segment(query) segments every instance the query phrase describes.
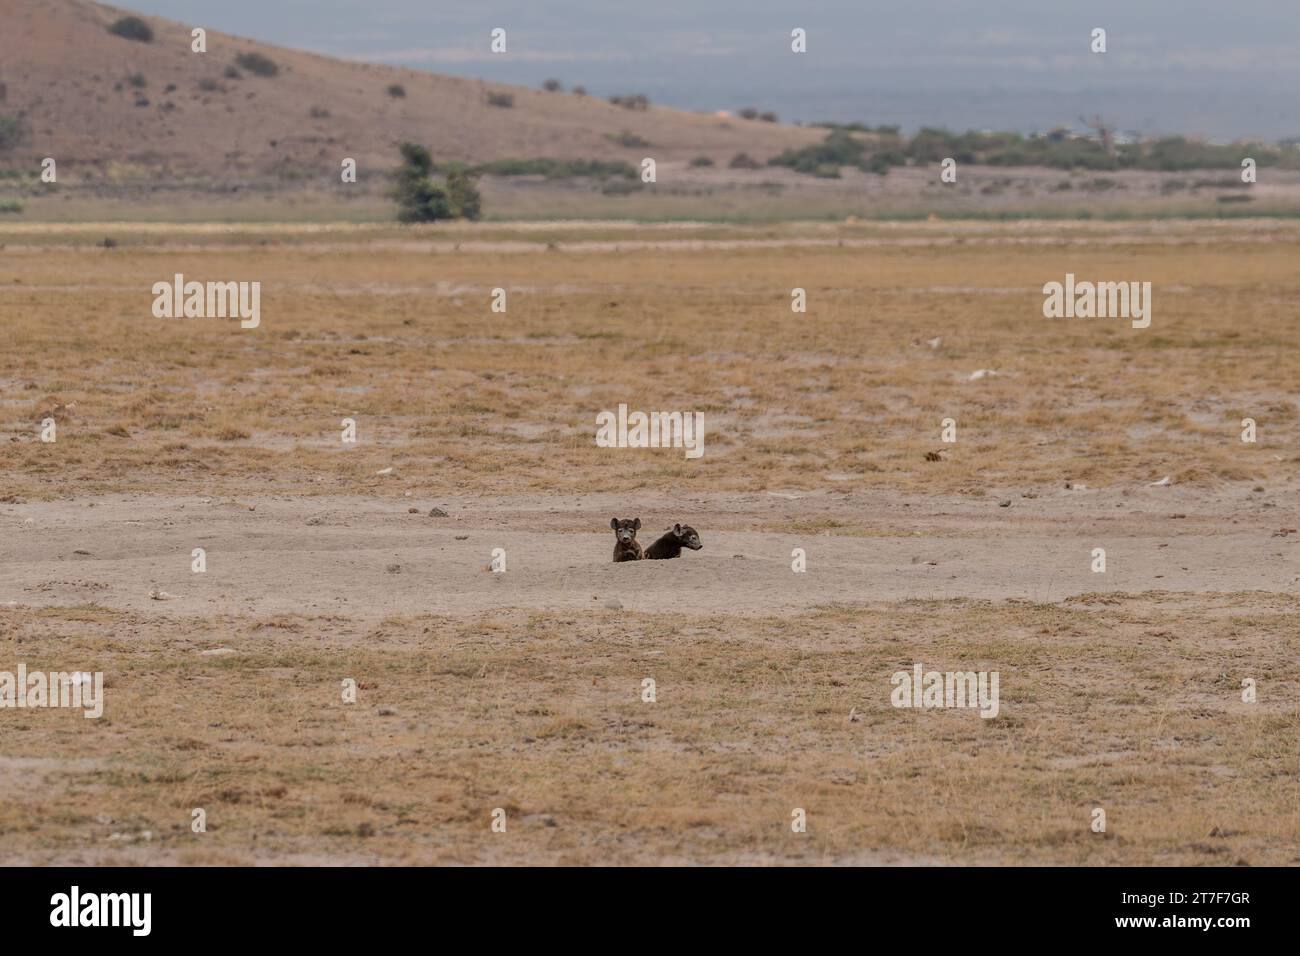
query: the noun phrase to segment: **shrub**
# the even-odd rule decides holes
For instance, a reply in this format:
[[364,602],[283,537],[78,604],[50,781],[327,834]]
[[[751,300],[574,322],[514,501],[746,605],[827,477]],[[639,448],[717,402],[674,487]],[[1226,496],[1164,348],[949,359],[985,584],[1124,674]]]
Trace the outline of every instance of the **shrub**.
[[433,169],[433,163],[431,155],[425,147],[408,141],[400,144],[399,149],[403,162],[402,170],[411,172],[420,176],[429,176]]
[[696,156],[690,162],[690,166],[695,167],[710,167],[714,166],[714,162],[709,156]]
[[487,92],[487,101],[490,106],[501,108],[513,108],[514,104],[514,98],[512,94],[508,93],[493,91]]
[[8,213],[17,214],[22,212],[24,207],[21,201],[15,200],[8,200],[4,201],[0,201],[0,214],[4,214]]
[[778,116],[775,112],[767,111],[761,114],[759,118],[761,121],[771,123],[777,123],[779,120]]
[[234,66],[228,65],[222,73],[225,78],[238,80],[242,78],[242,74]]
[[447,174],[446,190],[452,216],[456,218],[462,218],[476,222],[481,216],[481,196],[474,182],[473,174],[464,169],[454,169]]
[[874,153],[867,162],[865,168],[868,171],[882,176],[887,175],[891,166],[901,166],[906,165],[906,156],[901,150],[893,149],[886,149]]
[[759,112],[755,107],[745,107],[738,110],[738,115],[742,118],[748,120],[753,120],[758,118]]
[[387,87],[387,94],[393,98],[403,98],[406,96],[406,92],[404,88],[401,84],[392,84]]
[[562,84],[558,79],[548,78],[542,85],[544,90],[548,92],[558,92],[562,90]]
[[248,72],[261,77],[272,77],[278,74],[279,68],[276,63],[261,53],[254,52],[240,53],[235,60],[236,64]]
[[129,75],[127,79],[128,84],[133,88],[138,89],[144,88],[147,84],[147,78],[141,73],[137,72]]
[[314,119],[330,118],[331,114],[329,110],[318,106],[313,106],[309,112],[309,116]]
[[580,86],[575,86],[572,90],[573,95],[578,96],[586,96],[587,92],[584,86],[578,85]]
[[22,128],[18,119],[14,117],[0,116],[0,150],[8,150],[14,148],[20,141],[22,137]]
[[729,164],[729,168],[736,169],[756,169],[761,168],[761,164],[744,152],[739,152],[731,160]]
[[451,207],[445,189],[426,178],[401,183],[395,193],[395,197],[398,203],[398,220],[403,223],[430,222],[451,218]]
[[115,21],[108,28],[108,32],[117,36],[130,40],[147,43],[153,41],[153,32],[147,23],[138,17],[132,16],[126,16]]
[[215,92],[223,89],[215,79],[205,77],[198,82],[198,87],[201,91],[208,92]]
[[619,95],[611,96],[607,99],[611,104],[621,106],[624,108],[632,110],[647,110],[650,102],[646,95],[638,94],[634,95]]
[[605,134],[607,139],[621,146],[628,148],[646,148],[652,146],[648,141],[626,130],[616,134]]

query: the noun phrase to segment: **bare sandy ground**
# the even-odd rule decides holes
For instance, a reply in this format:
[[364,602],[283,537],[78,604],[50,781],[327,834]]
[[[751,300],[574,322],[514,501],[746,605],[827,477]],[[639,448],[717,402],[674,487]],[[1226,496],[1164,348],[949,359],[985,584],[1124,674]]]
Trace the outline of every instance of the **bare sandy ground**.
[[[390,223],[195,223],[183,224],[119,222],[58,223],[6,222],[2,247],[8,254],[76,250],[111,236],[127,236],[132,252],[192,253],[218,247],[228,252],[265,253],[267,242],[292,245],[295,252],[337,254],[344,251],[419,254],[597,254],[651,252],[713,253],[792,249],[947,249],[958,246],[1060,248],[1254,245],[1295,241],[1300,225],[1293,219],[1248,218],[1216,221],[1212,229],[1199,220],[1107,221],[1103,220],[923,221],[860,221],[851,216],[844,221],[770,226],[713,222],[527,221],[474,224],[472,232],[460,223],[438,223],[395,229]],[[42,287],[24,284],[23,291]]]
[[[880,493],[775,492],[669,498],[637,495],[641,510],[631,514],[625,495],[576,495],[438,498],[179,498],[120,496],[0,505],[0,602],[39,607],[84,602],[119,610],[183,616],[237,610],[240,614],[341,613],[361,619],[408,614],[473,615],[500,609],[571,610],[612,603],[637,612],[784,614],[835,603],[963,598],[1057,602],[1088,593],[1166,591],[1195,593],[1294,592],[1300,578],[1293,490],[1258,492],[1232,485],[1219,492],[1173,486],[1132,489],[1047,489],[972,497],[922,497]],[[699,529],[706,548],[673,561],[614,565],[608,518],[642,516],[641,540],[647,545],[676,520]],[[861,524],[867,515],[866,533],[774,533],[768,529]],[[506,572],[486,571],[495,548],[506,551]],[[793,573],[791,553],[798,547],[806,552],[807,573]],[[194,548],[206,550],[207,572],[190,570]],[[1092,550],[1106,549],[1106,572],[1092,572]]]

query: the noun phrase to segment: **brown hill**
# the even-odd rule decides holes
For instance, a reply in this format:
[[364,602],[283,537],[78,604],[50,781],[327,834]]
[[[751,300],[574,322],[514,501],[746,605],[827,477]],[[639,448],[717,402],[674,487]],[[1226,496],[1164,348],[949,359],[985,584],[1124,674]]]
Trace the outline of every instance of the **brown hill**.
[[[83,0],[0,0],[0,117],[17,117],[23,134],[16,146],[0,151],[0,168],[28,167],[47,155],[58,159],[60,176],[121,181],[161,174],[163,180],[230,182],[271,175],[293,181],[337,169],[343,157],[354,157],[362,170],[394,166],[397,142],[408,139],[427,144],[438,161],[480,162],[507,158],[618,159],[637,163],[644,155],[675,162],[705,154],[722,166],[740,151],[762,160],[784,149],[818,141],[822,131],[662,108],[628,109],[595,97],[527,89],[451,76],[350,62],[273,46],[208,30],[206,54],[191,52],[191,25],[144,16],[154,35],[149,43],[110,34],[108,26],[130,12]],[[237,61],[247,54],[259,54],[277,66],[275,76],[260,76]],[[489,105],[489,93],[510,94],[513,107]],[[405,96],[389,93],[398,84]]]

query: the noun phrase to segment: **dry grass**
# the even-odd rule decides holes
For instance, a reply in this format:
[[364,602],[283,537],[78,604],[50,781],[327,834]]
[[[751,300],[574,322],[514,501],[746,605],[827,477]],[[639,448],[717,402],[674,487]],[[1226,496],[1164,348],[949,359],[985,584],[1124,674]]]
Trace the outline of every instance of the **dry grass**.
[[[467,489],[488,480],[501,492],[671,485],[737,491],[762,486],[972,491],[988,483],[1082,481],[1095,486],[1171,475],[1185,484],[1261,479],[1293,470],[1296,408],[1289,396],[1300,368],[1292,329],[1300,232],[1294,226],[1216,227],[1226,246],[1206,240],[1211,227],[1186,224],[1127,239],[1123,228],[1081,230],[1066,242],[1017,243],[1016,229],[782,229],[740,232],[738,246],[668,231],[625,251],[626,231],[592,232],[584,245],[534,230],[492,230],[472,248],[454,251],[462,230],[426,231],[427,243],[379,239],[247,246],[239,233],[206,235],[202,247],[167,248],[157,234],[117,230],[127,248],[86,249],[75,231],[57,246],[20,245],[8,252],[0,312],[9,340],[0,365],[5,387],[0,426],[11,438],[2,468],[11,490],[30,498],[91,491],[241,490],[365,491],[379,468],[395,466],[427,491]],[[694,465],[674,455],[607,455],[593,445],[595,414],[624,402],[633,408],[703,411],[708,452]],[[1044,320],[1041,285],[1066,274],[1152,281],[1155,316],[1151,329],[1134,331],[1122,320]],[[218,320],[154,320],[150,286],[176,272],[191,278],[262,281],[262,328],[247,331]],[[945,416],[957,419],[961,439],[941,463],[927,462]],[[62,405],[56,446],[36,441],[40,418]],[[1240,420],[1248,415],[1260,423],[1260,444],[1240,443]],[[488,311],[493,287],[509,290],[508,315]],[[808,289],[809,313],[791,314],[790,289]],[[338,440],[344,417],[358,421],[358,446]],[[995,368],[999,376],[968,382],[978,368]]]
[[[1300,608],[1292,601],[1202,603],[1132,599],[1099,610],[1023,603],[935,602],[886,608],[835,607],[790,619],[682,619],[666,616],[492,614],[475,620],[394,619],[366,628],[335,619],[157,621],[124,616],[91,622],[83,613],[9,614],[2,627],[32,668],[92,657],[111,671],[108,711],[98,722],[65,712],[9,712],[0,775],[0,830],[10,859],[232,863],[258,860],[367,862],[766,862],[1296,863],[1298,823],[1294,655]],[[890,674],[919,660],[937,668],[1000,669],[1002,714],[985,722],[973,712],[895,710],[888,702]],[[1261,683],[1261,703],[1241,704],[1236,677],[1247,666]],[[350,676],[362,687],[356,705],[341,702],[341,681]],[[795,807],[808,811],[809,833],[793,835],[788,824]],[[508,814],[507,834],[490,833],[490,814],[498,806]],[[208,833],[190,833],[191,810],[207,811]],[[1107,834],[1090,832],[1091,811],[1107,809]],[[639,700],[644,677],[657,681],[657,703]],[[235,657],[201,658],[200,648],[235,647]]]
[[[303,230],[114,228],[120,248],[98,249],[91,229],[9,231],[0,280],[1,498],[29,502],[130,492],[262,502],[275,495],[387,495],[375,473],[392,465],[416,498],[587,493],[747,495],[778,489],[982,496],[995,487],[1132,486],[1167,474],[1194,490],[1285,485],[1294,475],[1300,234],[1293,225],[1261,224],[1117,227],[786,226],[633,231],[619,226]],[[952,601],[873,603],[867,587],[830,606],[782,614],[524,610],[383,618],[383,589],[356,589],[350,611],[324,616],[248,612],[232,598],[202,616],[126,611],[89,565],[58,575],[84,597],[51,606],[0,608],[0,665],[105,671],[109,706],[99,722],[61,711],[0,711],[0,844],[12,862],[767,862],[1300,863],[1295,657],[1300,606],[1287,594],[1097,594],[1059,603]],[[707,454],[605,452],[592,446],[595,413],[624,401],[634,408],[703,411]],[[1152,281],[1155,321],[1143,332],[1116,321],[1042,319],[1040,286],[1064,276]],[[889,675],[918,661],[936,669],[999,670],[1002,716],[891,708]],[[178,271],[193,279],[262,281],[262,325],[152,318],[150,286]],[[924,517],[806,510],[794,525],[760,498],[741,519],[744,528],[812,535],[920,535]],[[55,545],[40,525],[3,553],[49,579]],[[925,460],[944,416],[958,419],[960,440],[938,462]],[[1256,501],[1247,531],[1264,535],[1286,518]],[[1222,513],[1171,524],[1211,534]],[[487,309],[494,286],[510,290],[506,316]],[[1260,422],[1259,445],[1239,442],[1244,416]],[[343,417],[358,420],[358,446],[338,441]],[[790,313],[792,287],[808,289],[809,314]],[[44,416],[58,419],[58,443],[37,440]],[[1240,702],[1244,676],[1260,682],[1259,703]],[[208,834],[189,832],[192,808],[207,810]],[[808,810],[809,833],[790,833],[794,807]],[[489,832],[492,808],[508,811],[508,833]],[[1108,812],[1106,835],[1088,830],[1095,806]],[[362,686],[357,704],[341,702],[342,680]],[[658,702],[639,701],[643,678],[657,681]]]

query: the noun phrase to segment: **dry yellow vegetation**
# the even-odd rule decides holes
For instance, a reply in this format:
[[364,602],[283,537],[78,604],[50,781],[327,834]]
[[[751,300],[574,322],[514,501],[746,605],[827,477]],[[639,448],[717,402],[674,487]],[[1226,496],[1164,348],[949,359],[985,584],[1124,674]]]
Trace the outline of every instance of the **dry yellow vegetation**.
[[[0,710],[0,856],[5,862],[354,863],[1300,863],[1294,542],[1300,228],[1288,222],[1165,223],[347,227],[7,226],[0,235],[0,668],[103,670],[108,704],[100,721],[66,711]],[[913,666],[1001,671],[1001,715],[891,708],[889,676]],[[595,414],[616,406],[703,411],[706,455],[595,448]],[[1041,286],[1066,275],[1153,283],[1153,323],[1043,319]],[[150,288],[173,277],[262,282],[261,327],[242,331],[235,320],[153,318]],[[610,514],[645,517],[647,544],[681,509],[706,545],[678,561],[610,565]],[[1114,570],[1089,574],[1088,550],[1103,539]],[[490,547],[511,548],[506,574],[482,573]],[[791,544],[810,549],[808,574],[789,573]],[[190,548],[208,548],[208,573],[190,574]],[[958,443],[939,443],[942,418],[958,420]],[[341,419],[357,420],[358,445],[340,443]],[[1240,442],[1242,418],[1258,420],[1259,443]],[[38,440],[44,417],[57,419],[58,442]],[[791,833],[792,809],[807,810],[808,833]],[[794,287],[808,291],[808,313],[791,313]],[[1093,808],[1107,809],[1107,833],[1090,832]],[[1258,703],[1241,701],[1242,678],[1258,681]],[[489,311],[495,287],[507,289],[508,312]],[[490,832],[495,807],[507,811],[508,833]],[[208,833],[190,831],[196,807],[207,811]],[[339,697],[346,678],[359,682],[355,705]],[[645,677],[657,681],[657,702],[640,700]]]
[[[497,492],[665,487],[744,491],[759,487],[976,491],[986,484],[1079,481],[1096,485],[1169,476],[1184,483],[1270,479],[1294,471],[1297,361],[1293,326],[1300,228],[1290,223],[1165,223],[1148,226],[888,226],[443,228],[109,228],[117,247],[94,248],[105,228],[12,227],[7,232],[0,314],[8,341],[0,365],[6,385],[0,424],[11,436],[2,469],[10,491],[31,497],[110,490],[237,493],[253,480],[261,490],[364,492],[377,469],[393,465],[428,492],[474,489],[489,480]],[[706,417],[708,454],[693,464],[671,455],[610,456],[592,444],[595,414],[622,402],[633,408],[700,410]],[[1151,281],[1155,320],[1143,331],[1117,319],[1043,319],[1041,286],[1066,275]],[[263,319],[258,330],[221,320],[152,318],[150,287],[176,273],[191,279],[261,281]],[[961,438],[938,468],[927,460],[945,416],[958,420]],[[58,407],[63,442],[41,446],[36,425]],[[350,448],[338,441],[341,418],[356,418],[362,441]],[[1243,416],[1259,421],[1262,441],[1249,446],[1238,440]],[[791,289],[807,289],[808,313],[791,313]],[[489,311],[493,288],[507,291],[508,313]]]

